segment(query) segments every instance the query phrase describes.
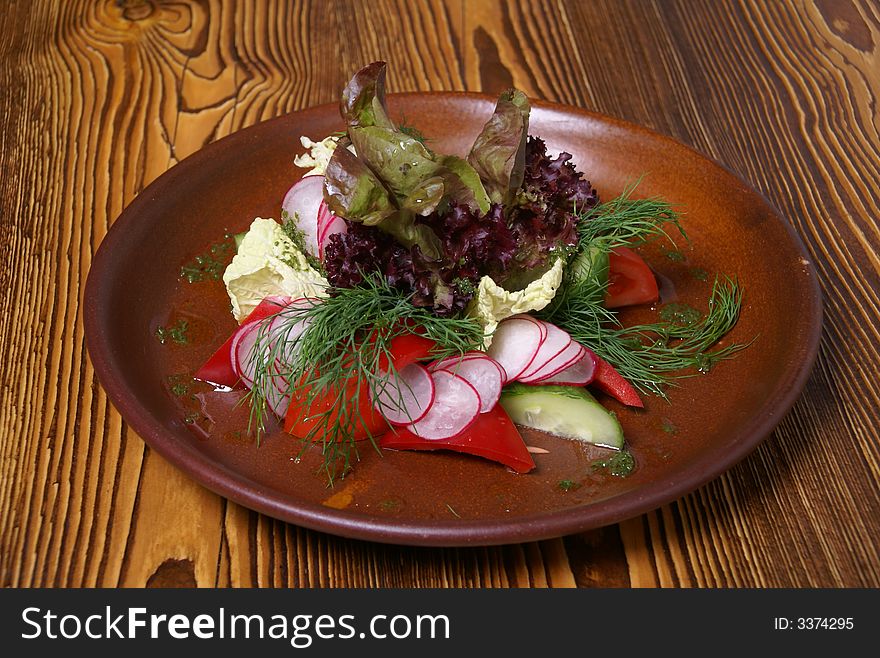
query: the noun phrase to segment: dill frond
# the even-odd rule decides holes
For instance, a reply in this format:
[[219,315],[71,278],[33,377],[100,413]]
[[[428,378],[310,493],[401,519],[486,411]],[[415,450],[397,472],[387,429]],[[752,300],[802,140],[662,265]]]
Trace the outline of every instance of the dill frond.
[[478,321],[468,318],[441,318],[411,303],[410,296],[390,286],[381,276],[368,276],[359,287],[332,290],[333,295],[314,304],[295,305],[281,310],[273,324],[263,323],[251,354],[257,367],[250,395],[252,427],[259,433],[269,412],[268,401],[278,388],[290,396],[302,415],[297,421],[307,421],[310,428],[303,440],[303,452],[311,445],[319,445],[323,455],[322,469],[330,483],[347,472],[358,458],[355,433],[366,431],[373,447],[379,449],[363,414],[372,408],[372,398],[397,379],[390,347],[394,338],[410,333],[433,340],[437,345],[432,359],[482,348],[483,330]]
[[[709,297],[707,313],[697,322],[687,325],[665,322],[626,327],[622,326],[615,311],[605,308],[604,303],[608,281],[593,271],[585,272],[569,267],[561,289],[540,316],[564,329],[576,340],[610,363],[626,379],[642,392],[665,397],[665,389],[677,379],[708,371],[718,361],[730,358],[748,345],[734,344],[712,349],[737,323],[742,305],[743,291],[736,280],[726,277],[716,279]],[[679,215],[670,204],[660,199],[633,199],[635,184],[628,187],[621,196],[579,214],[579,255],[591,250],[606,254],[618,246],[635,245],[662,237],[673,243],[669,228],[688,240]]]
[[578,211],[579,250],[598,245],[608,250],[619,246],[636,245],[658,237],[664,237],[674,244],[674,241],[667,231],[667,227],[673,228],[687,241],[687,235],[681,224],[680,214],[667,202],[658,198],[635,199],[632,195],[638,185],[637,181],[625,188],[620,196],[589,209]]

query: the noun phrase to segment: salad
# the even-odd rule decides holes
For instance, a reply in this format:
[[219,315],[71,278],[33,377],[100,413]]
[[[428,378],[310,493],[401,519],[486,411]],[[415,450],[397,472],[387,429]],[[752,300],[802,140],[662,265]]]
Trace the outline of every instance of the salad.
[[733,356],[744,345],[717,343],[738,322],[743,294],[735,279],[715,279],[706,312],[668,314],[651,323],[624,327],[617,309],[658,304],[661,295],[655,275],[637,251],[640,245],[657,240],[687,239],[677,212],[662,199],[635,199],[632,187],[615,199],[603,201],[566,152],[552,155],[540,137],[529,134],[530,103],[522,91],[504,91],[466,157],[440,153],[414,128],[391,120],[385,100],[385,62],[374,62],[357,72],[343,91],[340,108],[347,130],[316,141],[302,137],[305,150],[294,163],[307,170],[283,198],[280,219],[255,218],[247,232],[235,237],[235,254],[222,276],[239,327],[194,376],[221,389],[246,388],[251,429],[258,437],[273,418],[308,449],[320,449],[329,482],[353,469],[362,441],[378,450],[452,450],[498,462],[521,474],[535,469],[535,462],[517,427],[528,427],[626,454],[625,427],[600,401],[606,395],[631,408],[641,408],[643,395],[663,395],[676,378],[707,372],[716,361]]

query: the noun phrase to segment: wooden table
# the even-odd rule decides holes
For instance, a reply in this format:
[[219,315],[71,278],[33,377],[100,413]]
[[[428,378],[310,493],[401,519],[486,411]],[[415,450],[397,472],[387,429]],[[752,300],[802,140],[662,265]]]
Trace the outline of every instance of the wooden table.
[[[880,131],[880,8],[874,1],[754,2],[409,0],[282,2],[92,0],[76,2],[6,0],[0,13],[0,209],[0,455],[0,583],[4,586],[113,586],[766,587],[880,587],[880,387],[876,373],[880,340]],[[615,526],[551,541],[491,548],[417,549],[349,541],[306,530],[259,515],[212,494],[151,452],[114,410],[96,379],[84,345],[81,306],[84,283],[94,252],[117,215],[150,181],[205,144],[264,119],[335,99],[352,71],[377,58],[390,62],[390,89],[498,91],[513,84],[531,97],[581,106],[647,126],[692,146],[734,170],[770,199],[800,234],[818,267],[827,315],[818,363],[799,403],[755,454],[712,483],[666,507]]]

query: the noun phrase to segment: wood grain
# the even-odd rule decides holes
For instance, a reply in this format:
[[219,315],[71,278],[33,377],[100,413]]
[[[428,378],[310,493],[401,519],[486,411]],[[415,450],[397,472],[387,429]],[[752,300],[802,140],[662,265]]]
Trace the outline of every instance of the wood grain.
[[[875,2],[757,2],[401,0],[295,2],[139,1],[21,2],[7,2],[0,16],[0,361],[0,582],[3,586],[562,587],[880,587],[880,387],[876,376],[880,338],[880,185],[880,9]],[[335,98],[352,71],[375,58],[389,61],[392,90],[469,90],[495,92],[513,84],[537,98],[577,105],[646,125],[716,158],[761,191],[800,233],[817,267],[827,312],[820,357],[802,398],[768,441],[735,469],[674,504],[612,527],[545,542],[477,549],[415,549],[343,540],[275,521],[208,493],[146,448],[106,399],[85,352],[80,306],[92,255],[117,215],[152,180],[203,145],[256,122]]]

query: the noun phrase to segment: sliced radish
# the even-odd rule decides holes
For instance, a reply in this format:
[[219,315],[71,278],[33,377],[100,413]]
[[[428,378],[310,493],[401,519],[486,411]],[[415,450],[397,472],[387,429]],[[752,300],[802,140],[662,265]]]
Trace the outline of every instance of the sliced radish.
[[454,366],[459,364],[463,361],[477,359],[488,360],[500,369],[500,365],[485,352],[477,351],[471,351],[458,355],[453,355],[436,361],[429,365],[429,370],[448,370],[450,366]]
[[431,371],[447,369],[448,365],[455,365],[459,363],[463,360],[485,358],[490,358],[486,353],[475,351],[470,351],[459,355],[454,355],[440,359],[430,364],[429,368]]
[[324,234],[327,226],[334,216],[326,202],[326,200],[322,198],[321,202],[319,205],[317,213],[317,232],[318,240],[320,241]]
[[525,313],[521,313],[507,318],[507,320],[524,319],[535,323],[539,326],[541,333],[541,344],[547,339],[548,332],[547,323],[532,316]]
[[429,440],[440,440],[454,437],[468,428],[480,415],[481,401],[477,390],[462,377],[444,370],[440,370],[431,374],[435,388],[434,401],[422,419],[407,426],[412,433]]
[[542,367],[527,376],[521,376],[519,380],[524,383],[534,383],[552,376],[560,372],[569,366],[575,363],[582,358],[586,349],[575,341],[572,340],[566,348],[556,356],[551,359]]
[[287,396],[290,390],[290,379],[285,373],[284,366],[281,366],[277,360],[272,368],[272,372],[271,375],[273,388],[280,394],[284,396]]
[[[260,320],[242,325],[233,336],[230,346],[230,355],[233,371],[249,389],[253,386],[258,360],[263,361],[267,360],[271,354],[275,354],[280,364],[292,356],[296,339],[305,327],[304,322],[298,322],[292,325],[284,325],[284,313],[298,302],[291,302],[276,313]],[[285,340],[284,349],[279,352],[275,344],[280,340]],[[261,354],[255,354],[257,341],[261,346]]]
[[253,386],[256,363],[254,349],[262,322],[255,322],[241,326],[234,336],[230,347],[232,367],[236,374],[249,389]]
[[323,200],[323,176],[312,176],[303,178],[292,186],[286,194],[282,203],[282,207],[296,223],[298,229],[303,233],[305,246],[308,252],[314,256],[319,257],[318,243],[319,245],[318,215],[320,206]]
[[331,236],[337,234],[343,234],[347,232],[347,224],[342,218],[335,215],[331,212],[323,201],[319,211],[318,226],[319,230],[318,239],[319,259],[323,261],[324,255],[324,250],[329,241]]
[[243,321],[241,325],[201,367],[195,374],[195,378],[217,386],[233,388],[239,385],[239,377],[232,365],[232,342],[239,329],[245,325],[250,324],[271,316],[279,312],[292,301],[288,296],[266,296]]
[[270,349],[279,365],[289,364],[295,360],[298,351],[299,338],[309,325],[311,319],[303,318],[290,322],[297,316],[292,316],[282,313],[272,319],[267,328]]
[[507,374],[502,366],[484,352],[476,351],[469,351],[460,356],[455,355],[436,361],[428,368],[432,371],[437,370],[447,370],[455,372],[455,367],[462,361],[476,359],[480,359],[485,360],[492,364],[498,371],[501,378],[502,386],[508,381]]
[[276,415],[283,419],[285,416],[291,400],[289,393],[287,384],[281,384],[282,378],[277,376],[273,378],[273,386],[270,388],[266,397],[266,402]]
[[545,327],[547,334],[532,362],[527,368],[516,377],[517,380],[525,382],[532,378],[535,374],[549,364],[552,360],[563,352],[572,342],[571,336],[564,330],[550,323],[538,321]]
[[596,356],[591,350],[584,348],[584,354],[579,360],[558,372],[550,376],[532,383],[539,385],[563,385],[584,386],[592,383],[596,375],[598,362]]
[[501,376],[502,386],[506,385],[510,381],[511,381],[504,367],[499,363],[493,359],[491,359],[492,363],[497,367]]
[[374,406],[390,424],[404,426],[419,421],[425,416],[435,399],[435,382],[428,370],[419,364],[413,363],[398,371],[396,379],[389,378],[384,388],[374,397]]
[[501,365],[507,375],[508,382],[514,380],[530,366],[539,351],[546,334],[546,329],[540,324],[527,316],[514,316],[499,323],[494,333],[491,345],[487,353],[491,357]]
[[483,358],[468,358],[449,364],[443,369],[464,378],[467,382],[471,384],[480,396],[481,402],[480,412],[485,413],[491,410],[498,402],[503,384],[503,375],[499,366],[489,357]]

